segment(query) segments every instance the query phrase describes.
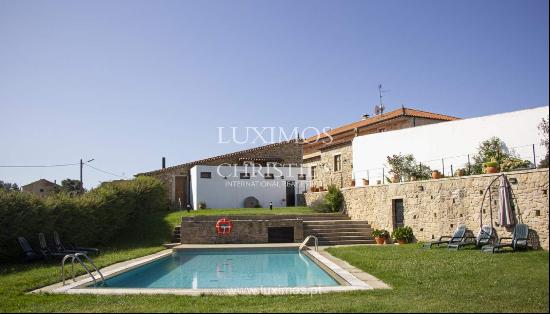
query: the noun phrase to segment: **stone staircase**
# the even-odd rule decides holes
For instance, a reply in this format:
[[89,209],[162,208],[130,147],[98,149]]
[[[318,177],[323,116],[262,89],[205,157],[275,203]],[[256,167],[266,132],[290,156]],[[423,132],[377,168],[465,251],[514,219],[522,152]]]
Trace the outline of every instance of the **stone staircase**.
[[372,234],[373,230],[368,222],[364,221],[353,221],[348,217],[343,215],[338,219],[304,220],[304,237],[311,235],[313,235],[317,237],[321,246],[341,245],[362,244],[370,244],[375,243]]

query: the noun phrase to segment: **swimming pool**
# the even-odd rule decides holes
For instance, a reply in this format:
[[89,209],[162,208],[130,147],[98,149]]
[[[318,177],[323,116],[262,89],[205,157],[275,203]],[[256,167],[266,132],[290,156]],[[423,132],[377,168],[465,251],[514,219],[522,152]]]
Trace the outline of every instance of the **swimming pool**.
[[145,265],[107,279],[104,287],[99,286],[96,288],[165,288],[204,289],[237,288],[265,288],[288,287],[327,287],[341,285],[336,280],[305,254],[294,248],[278,248],[276,249],[213,249],[176,251],[171,255]]
[[377,289],[371,285],[383,288],[376,279],[349,265],[339,264],[343,262],[326,253],[312,250],[299,250],[299,244],[235,244],[213,245],[182,245],[157,253],[112,265],[101,269],[106,285],[94,284],[99,278],[99,274],[95,272],[95,279],[88,275],[81,276],[72,281],[62,282],[34,290],[30,293],[43,293],[113,295],[127,295],[164,294],[198,296],[203,295],[251,295],[310,294]]

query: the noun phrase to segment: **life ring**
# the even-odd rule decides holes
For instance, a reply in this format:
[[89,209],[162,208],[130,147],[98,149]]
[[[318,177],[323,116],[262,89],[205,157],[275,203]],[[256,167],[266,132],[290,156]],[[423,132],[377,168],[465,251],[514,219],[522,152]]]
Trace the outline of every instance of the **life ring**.
[[215,226],[217,234],[220,235],[225,236],[230,234],[232,230],[233,226],[233,224],[231,220],[227,218],[222,218],[217,221]]

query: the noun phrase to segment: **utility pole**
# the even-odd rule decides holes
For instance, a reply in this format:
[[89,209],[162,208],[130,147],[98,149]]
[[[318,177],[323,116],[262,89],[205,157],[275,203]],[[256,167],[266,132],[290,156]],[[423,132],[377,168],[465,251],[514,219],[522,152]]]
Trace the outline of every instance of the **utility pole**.
[[80,162],[80,192],[84,191],[83,190],[83,161],[81,157]]

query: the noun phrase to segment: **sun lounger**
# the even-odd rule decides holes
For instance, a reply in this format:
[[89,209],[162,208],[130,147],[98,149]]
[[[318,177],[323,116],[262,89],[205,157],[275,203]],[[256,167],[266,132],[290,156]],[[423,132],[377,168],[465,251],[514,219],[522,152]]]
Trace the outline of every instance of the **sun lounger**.
[[[528,241],[529,229],[527,225],[523,224],[517,224],[514,229],[512,237],[504,237],[499,239],[498,243],[491,245],[486,245],[482,247],[482,252],[494,253],[499,252],[508,247],[515,251],[529,248],[528,247]],[[510,240],[510,242],[503,242],[503,240]]]
[[463,241],[466,231],[466,225],[460,224],[452,236],[442,236],[436,241],[435,241],[424,243],[423,248],[431,248],[434,246],[440,247],[440,245],[448,245],[453,243],[457,243]]

